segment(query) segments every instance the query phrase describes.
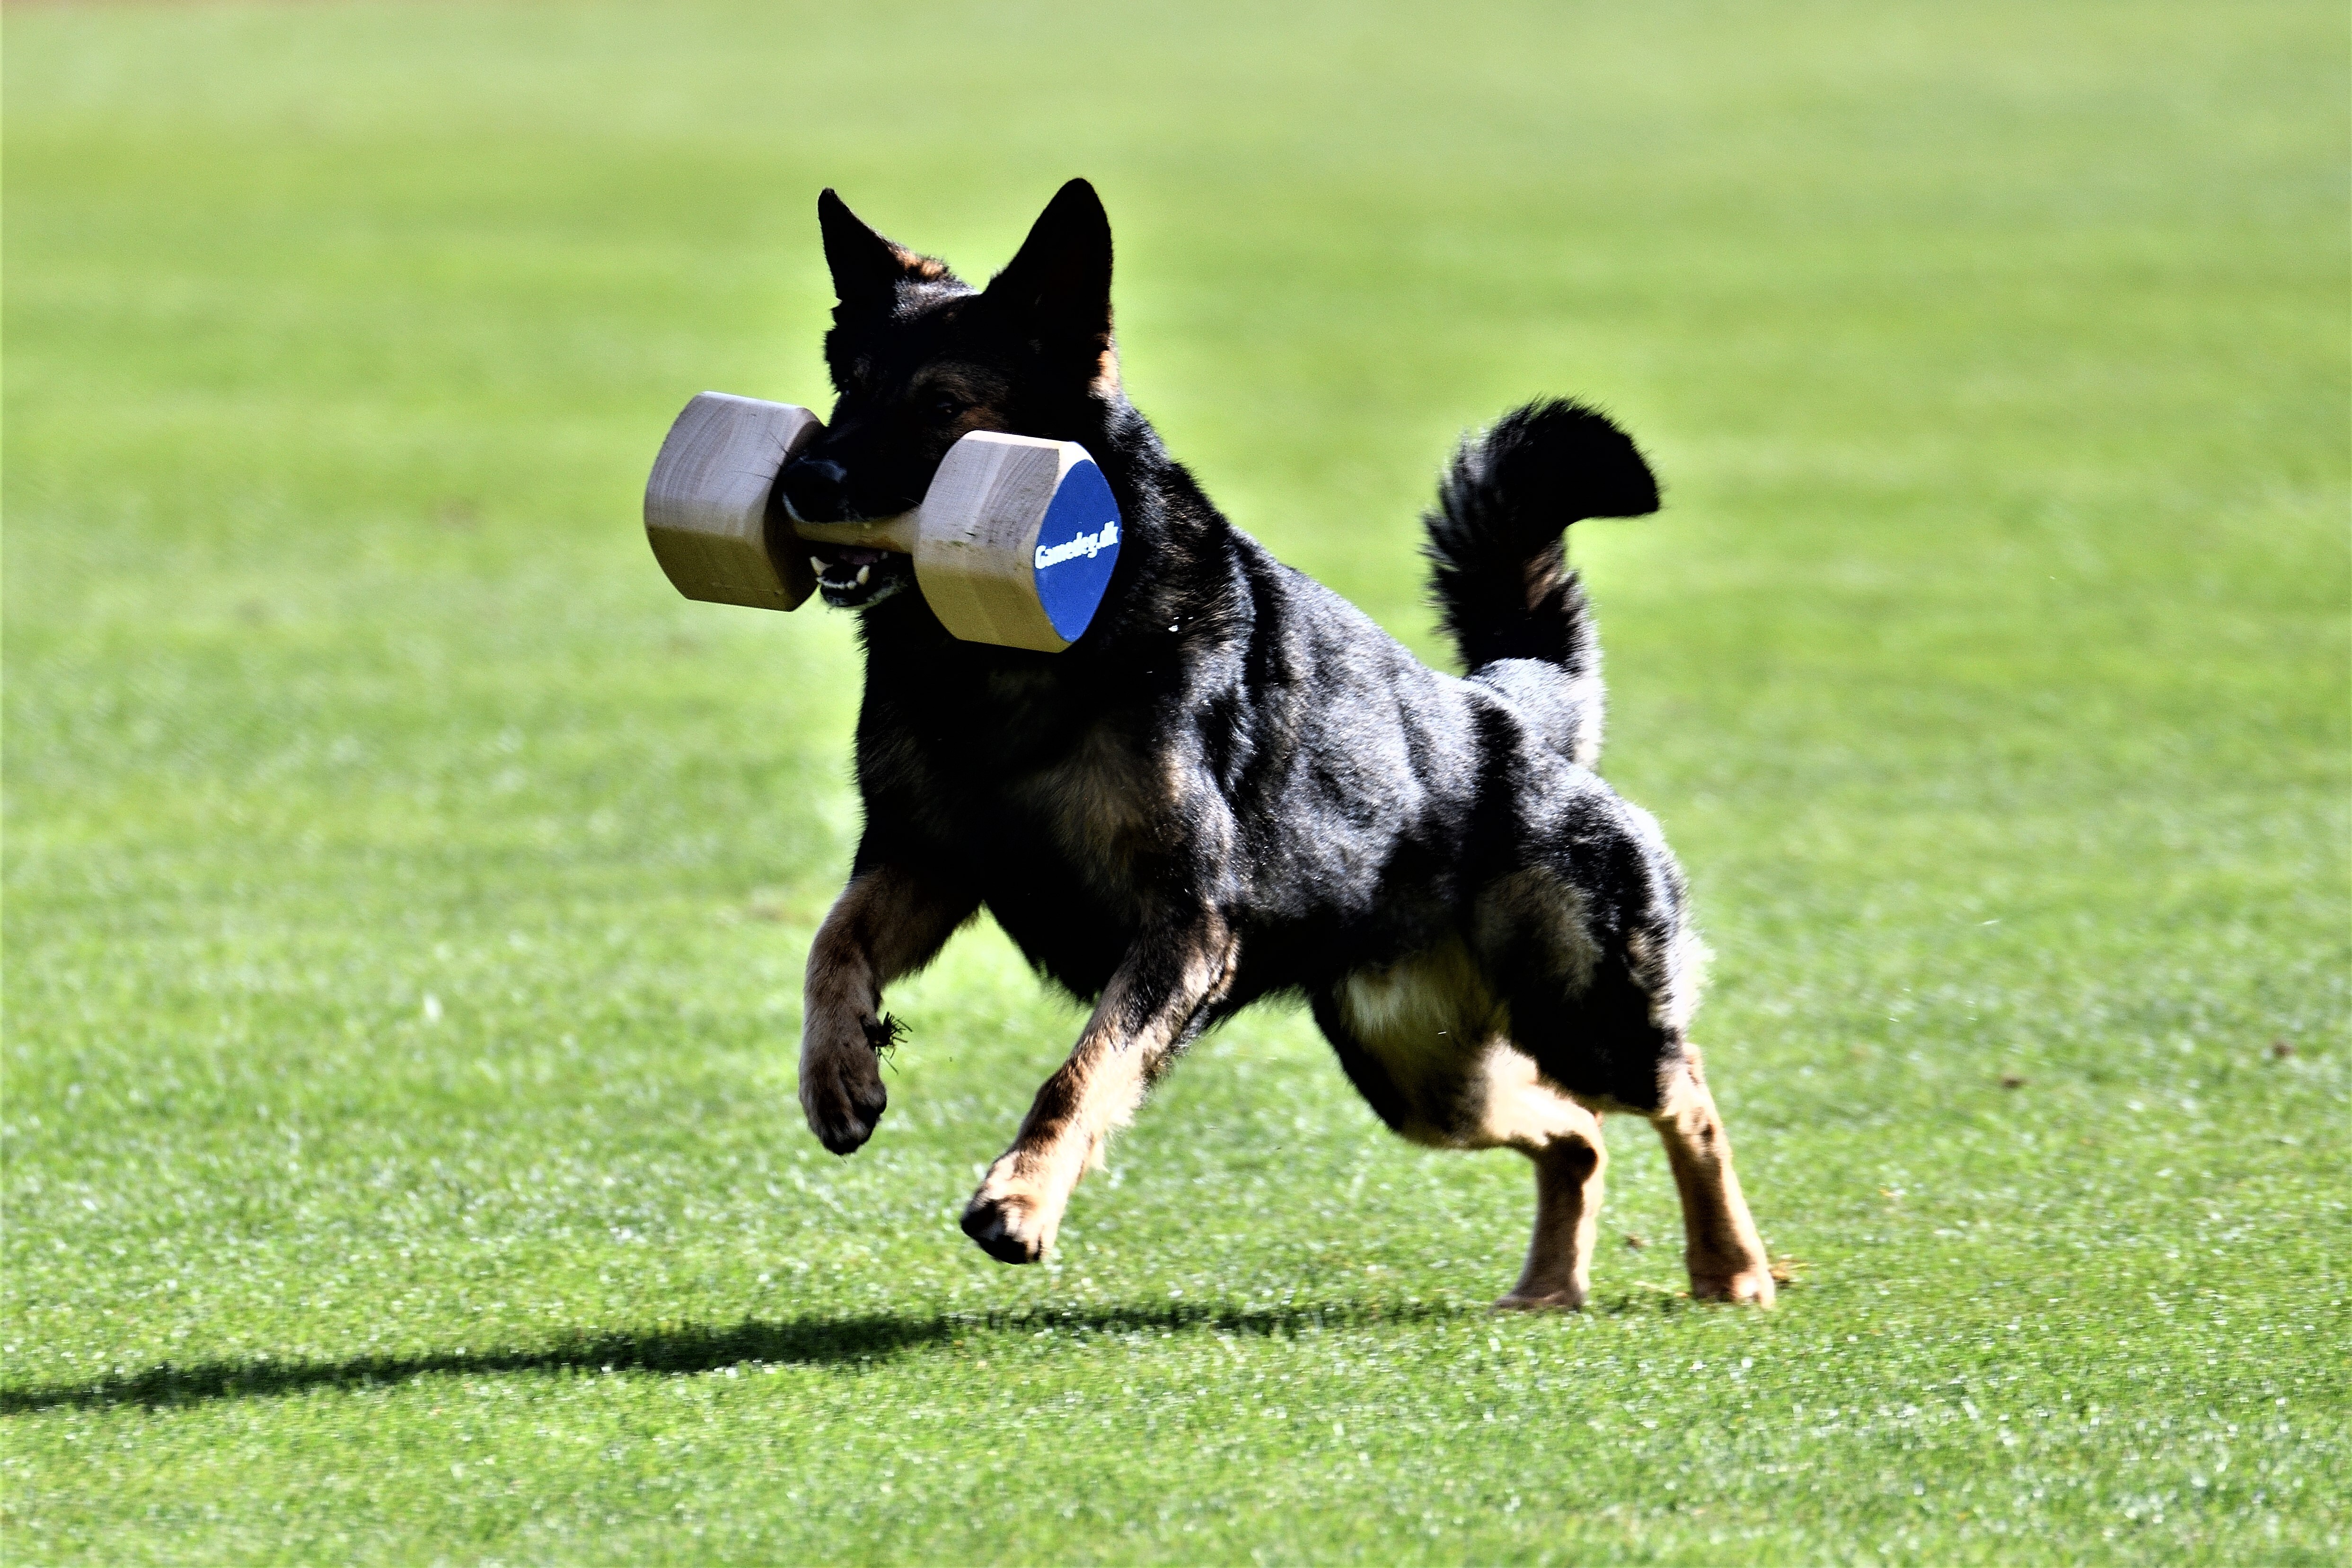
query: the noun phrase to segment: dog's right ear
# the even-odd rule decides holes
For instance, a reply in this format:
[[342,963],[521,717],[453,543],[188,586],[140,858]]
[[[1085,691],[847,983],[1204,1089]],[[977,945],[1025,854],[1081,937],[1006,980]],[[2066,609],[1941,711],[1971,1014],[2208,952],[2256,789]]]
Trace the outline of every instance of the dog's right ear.
[[828,186],[818,197],[818,213],[825,255],[837,299],[845,305],[888,300],[897,286],[908,281],[936,281],[950,277],[947,268],[937,260],[895,244],[866,224]]

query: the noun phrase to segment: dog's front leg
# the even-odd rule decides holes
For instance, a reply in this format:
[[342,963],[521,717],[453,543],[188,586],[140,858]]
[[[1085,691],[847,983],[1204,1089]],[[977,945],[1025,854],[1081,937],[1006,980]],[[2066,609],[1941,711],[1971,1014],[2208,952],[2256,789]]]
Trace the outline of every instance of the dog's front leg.
[[888,1030],[880,1015],[881,987],[929,963],[957,927],[975,911],[978,902],[906,867],[885,863],[856,873],[823,922],[809,952],[805,982],[799,1096],[808,1125],[830,1152],[845,1156],[869,1140],[887,1102],[877,1065],[877,1053],[888,1041]]
[[1223,919],[1204,910],[1146,932],[1126,954],[1068,1059],[1040,1089],[1013,1146],[993,1164],[966,1209],[961,1226],[986,1252],[1006,1263],[1034,1263],[1051,1246],[1074,1188],[1113,1130],[1129,1118],[1148,1088],[1231,984],[1238,949]]

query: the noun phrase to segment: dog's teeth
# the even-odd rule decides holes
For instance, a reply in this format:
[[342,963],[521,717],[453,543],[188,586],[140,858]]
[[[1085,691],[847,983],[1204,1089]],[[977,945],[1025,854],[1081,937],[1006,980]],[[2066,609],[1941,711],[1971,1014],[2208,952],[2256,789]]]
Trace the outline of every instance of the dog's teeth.
[[857,571],[856,580],[857,585],[863,586],[867,584],[870,574],[870,567],[865,566],[860,566]]
[[823,558],[813,555],[809,559],[810,565],[814,573],[821,577],[826,573],[827,563]]

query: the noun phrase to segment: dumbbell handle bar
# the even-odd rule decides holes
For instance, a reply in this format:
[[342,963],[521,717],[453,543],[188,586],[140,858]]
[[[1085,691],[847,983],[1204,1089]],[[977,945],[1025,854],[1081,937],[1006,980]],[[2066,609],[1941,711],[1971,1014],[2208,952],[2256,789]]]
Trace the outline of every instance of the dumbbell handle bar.
[[921,511],[919,508],[885,519],[850,522],[810,523],[790,519],[792,531],[804,541],[876,549],[908,555],[916,554],[916,542],[921,533]]

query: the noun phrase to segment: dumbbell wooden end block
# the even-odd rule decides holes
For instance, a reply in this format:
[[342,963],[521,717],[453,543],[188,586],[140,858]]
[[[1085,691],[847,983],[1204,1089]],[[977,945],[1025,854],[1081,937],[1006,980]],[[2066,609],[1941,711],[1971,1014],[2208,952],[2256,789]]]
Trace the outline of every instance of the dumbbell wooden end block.
[[[919,588],[947,631],[961,639],[1054,653],[1068,647],[1088,626],[1106,592],[1120,541],[1119,509],[1099,468],[1078,444],[986,432],[964,436],[945,456],[919,508],[893,519],[842,523],[769,523],[765,500],[782,461],[818,428],[809,411],[707,393],[688,405],[658,458],[646,504],[648,534],[669,578],[687,596],[782,609],[793,608],[814,589],[814,577],[791,537],[912,554]],[[754,486],[751,478],[764,461],[766,476]]]
[[806,408],[704,391],[693,398],[675,421],[649,478],[643,508],[648,541],[666,574],[682,595],[695,599],[789,611],[806,600],[817,584],[803,552],[771,538],[771,496],[777,472],[823,426]]

